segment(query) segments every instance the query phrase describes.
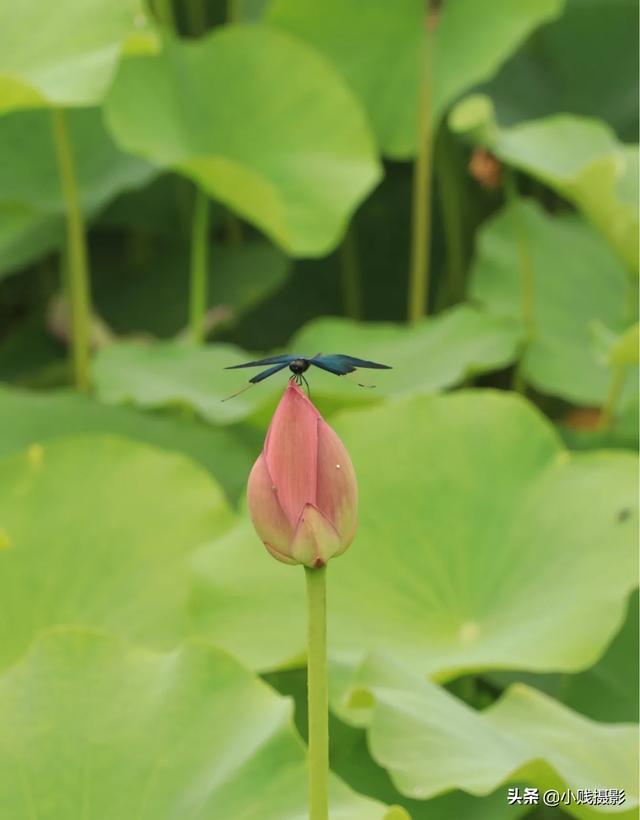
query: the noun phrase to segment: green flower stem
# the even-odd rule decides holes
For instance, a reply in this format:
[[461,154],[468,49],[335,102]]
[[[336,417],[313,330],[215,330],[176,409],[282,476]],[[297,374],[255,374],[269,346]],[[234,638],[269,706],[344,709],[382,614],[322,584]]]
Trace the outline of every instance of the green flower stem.
[[195,342],[200,343],[204,340],[205,330],[205,318],[208,305],[208,261],[209,239],[209,206],[207,194],[197,186],[195,197],[192,222],[191,251],[190,311],[189,323],[191,339]]
[[90,388],[90,328],[91,316],[89,276],[85,228],[76,175],[75,164],[64,111],[53,108],[51,112],[54,144],[66,213],[67,233],[66,266],[66,288],[71,320],[71,345],[74,379],[77,389],[87,393]]
[[308,734],[309,752],[308,756],[309,778],[309,820],[328,820],[328,783],[329,761],[328,724],[328,696],[326,630],[326,567],[312,569],[305,567],[308,608],[308,650],[307,673],[308,699]]
[[358,320],[363,318],[362,301],[361,276],[354,227],[350,226],[346,233],[339,249],[341,266],[341,273],[343,304],[345,312],[351,319]]
[[512,212],[520,264],[522,321],[524,328],[524,338],[520,354],[520,359],[514,371],[513,388],[519,392],[524,392],[524,383],[522,375],[522,365],[526,352],[533,340],[535,332],[534,305],[534,271],[527,231],[519,209],[520,200],[514,175],[510,168],[503,166],[504,191],[506,200]]
[[419,321],[428,311],[428,298],[430,269],[432,188],[433,158],[432,99],[432,64],[433,34],[428,32],[425,39],[424,56],[420,81],[418,112],[418,152],[414,163],[413,178],[411,254],[409,278],[408,318],[410,322]]
[[626,379],[626,366],[623,364],[614,367],[613,374],[608,394],[604,403],[598,423],[598,429],[602,431],[608,430],[611,426],[616,406]]
[[461,172],[462,161],[459,148],[448,127],[443,123],[439,129],[436,144],[436,155],[435,172],[438,184],[437,188],[442,216],[447,256],[448,298],[450,303],[458,301],[464,296],[464,283],[467,260],[466,236],[465,225],[466,221],[464,191],[464,178]]

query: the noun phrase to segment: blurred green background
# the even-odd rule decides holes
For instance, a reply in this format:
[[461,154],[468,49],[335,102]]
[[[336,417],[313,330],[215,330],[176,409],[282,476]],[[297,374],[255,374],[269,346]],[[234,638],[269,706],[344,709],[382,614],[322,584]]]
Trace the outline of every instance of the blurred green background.
[[[292,820],[306,816],[303,572],[271,560],[250,527],[244,505],[245,482],[286,379],[281,373],[226,403],[252,372],[223,370],[259,354],[337,352],[388,363],[371,391],[320,371],[310,373],[311,397],[346,442],[359,475],[361,524],[354,546],[329,570],[332,818],[416,820],[637,816],[638,625],[637,568],[638,326],[638,7],[632,0],[233,0],[62,0],[0,4],[0,814],[4,818]],[[559,808],[541,805],[547,788],[563,794]],[[539,802],[521,800],[525,788],[539,790]]]

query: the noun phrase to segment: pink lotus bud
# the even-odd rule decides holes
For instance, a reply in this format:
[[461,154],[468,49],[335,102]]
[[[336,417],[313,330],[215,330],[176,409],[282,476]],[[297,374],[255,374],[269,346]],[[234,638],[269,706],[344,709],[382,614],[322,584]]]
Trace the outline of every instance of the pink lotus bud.
[[323,566],[331,558],[344,552],[353,540],[357,525],[357,485],[353,467],[345,447],[314,406],[295,383],[290,382],[273,416],[262,451],[251,472],[248,484],[248,504],[254,527],[270,553],[281,562],[317,567]]

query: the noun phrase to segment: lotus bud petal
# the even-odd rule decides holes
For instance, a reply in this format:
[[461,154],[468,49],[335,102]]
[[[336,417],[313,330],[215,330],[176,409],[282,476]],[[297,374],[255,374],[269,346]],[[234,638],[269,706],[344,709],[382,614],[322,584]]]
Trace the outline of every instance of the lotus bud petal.
[[248,507],[257,533],[271,554],[281,562],[316,567],[324,566],[329,559],[344,552],[353,540],[357,526],[357,485],[353,467],[345,447],[336,434],[323,419],[312,403],[294,382],[290,382],[273,416],[262,451],[251,472],[248,484]]

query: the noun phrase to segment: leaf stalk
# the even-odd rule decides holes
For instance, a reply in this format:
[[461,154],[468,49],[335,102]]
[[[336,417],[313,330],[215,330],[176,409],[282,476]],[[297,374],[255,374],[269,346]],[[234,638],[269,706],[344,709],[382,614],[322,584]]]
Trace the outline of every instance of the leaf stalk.
[[75,163],[64,110],[52,108],[51,115],[53,138],[66,215],[67,245],[65,257],[66,267],[65,285],[71,320],[71,351],[74,382],[77,389],[82,392],[88,392],[90,388],[90,326],[91,306],[86,233],[76,173]]
[[408,305],[408,321],[416,322],[428,314],[428,304],[430,272],[433,153],[432,101],[432,56],[434,36],[427,26],[419,85],[418,118],[418,146],[413,172],[412,215]]

